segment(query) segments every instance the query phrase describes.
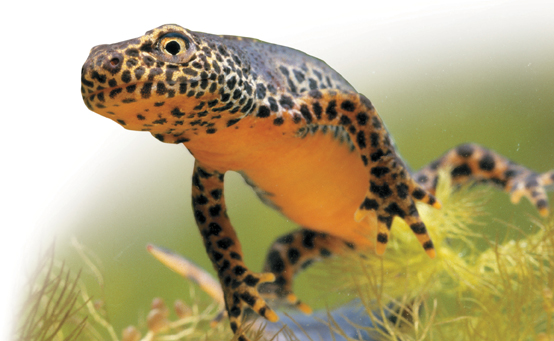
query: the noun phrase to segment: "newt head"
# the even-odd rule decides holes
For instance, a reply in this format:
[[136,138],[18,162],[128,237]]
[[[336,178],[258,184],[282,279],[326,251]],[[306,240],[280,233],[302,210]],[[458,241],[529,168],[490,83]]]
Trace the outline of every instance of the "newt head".
[[[248,101],[248,92],[243,90],[249,80],[241,78],[246,77],[244,65],[237,53],[228,50],[222,37],[193,32],[176,25],[164,25],[145,33],[142,37],[108,45],[100,45],[93,48],[82,69],[81,82],[81,91],[83,99],[89,109],[118,123],[126,129],[152,132],[155,137],[164,142],[175,143],[187,142],[195,135],[213,134],[219,129],[228,126],[229,116],[224,122],[220,120],[223,111],[232,114],[241,111],[244,115],[247,102],[252,108],[252,100]],[[238,114],[233,117],[236,122],[242,115]],[[240,87],[240,91],[232,93]]]

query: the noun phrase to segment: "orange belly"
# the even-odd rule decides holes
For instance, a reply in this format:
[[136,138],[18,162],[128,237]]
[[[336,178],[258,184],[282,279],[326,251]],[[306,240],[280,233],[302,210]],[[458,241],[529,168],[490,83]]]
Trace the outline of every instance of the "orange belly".
[[186,144],[200,164],[221,171],[231,170],[243,172],[262,191],[272,193],[267,197],[279,208],[284,215],[301,226],[337,236],[360,245],[372,245],[374,231],[366,218],[361,222],[354,221],[354,213],[361,203],[368,187],[369,177],[356,151],[351,151],[346,143],[341,143],[329,133],[325,134],[319,131],[301,138],[283,131],[295,131],[294,123],[289,127],[273,127],[271,120],[246,119],[230,128],[222,130],[209,139],[199,139]]

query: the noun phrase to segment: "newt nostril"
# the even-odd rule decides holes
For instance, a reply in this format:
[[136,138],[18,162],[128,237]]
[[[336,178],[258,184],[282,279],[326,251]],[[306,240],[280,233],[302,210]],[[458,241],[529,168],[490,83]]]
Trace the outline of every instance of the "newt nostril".
[[102,63],[102,67],[113,75],[117,73],[121,70],[122,65],[124,61],[123,55],[122,55],[118,52],[113,52],[101,58],[103,59]]
[[110,65],[113,67],[116,67],[120,62],[119,58],[115,57],[116,58],[112,58],[110,61]]

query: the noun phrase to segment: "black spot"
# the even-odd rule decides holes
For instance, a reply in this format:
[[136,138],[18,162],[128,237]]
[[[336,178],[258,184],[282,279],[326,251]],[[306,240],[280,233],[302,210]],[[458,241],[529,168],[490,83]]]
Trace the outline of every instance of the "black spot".
[[223,258],[223,254],[220,253],[214,250],[211,254],[212,254],[212,258],[217,262]]
[[320,251],[320,255],[325,258],[327,258],[331,256],[332,254],[330,250],[329,252],[329,250],[325,248],[321,248]]
[[213,128],[209,128],[211,129],[207,129],[206,132],[208,134],[213,134],[218,131],[216,130],[218,129]]
[[208,203],[208,198],[205,196],[201,194],[195,198],[194,199],[194,203],[200,205],[204,205]]
[[108,84],[110,87],[114,87],[117,86],[117,83],[115,79],[111,79],[108,83]]
[[211,235],[218,236],[221,231],[222,231],[222,227],[218,224],[214,222],[212,222],[208,225],[208,229],[209,235]]
[[469,157],[473,154],[474,150],[473,146],[472,146],[468,144],[463,144],[465,145],[461,145],[456,148],[456,153],[457,151],[458,155],[464,158],[468,158]]
[[346,117],[348,116],[342,115],[340,118],[339,123],[342,125],[350,125],[352,123],[350,119],[350,118]]
[[292,109],[294,105],[293,99],[291,97],[284,95],[280,97],[279,104],[285,109]]
[[259,283],[259,279],[257,278],[256,278],[250,274],[244,278],[244,282],[247,286],[254,287]]
[[233,90],[237,82],[237,80],[235,76],[233,76],[229,79],[228,79],[226,83],[229,90]]
[[247,113],[251,108],[253,103],[253,99],[251,98],[249,98],[247,102],[244,106],[240,111],[243,113]]
[[354,250],[355,248],[355,244],[354,244],[350,242],[345,242],[345,247],[346,245],[349,249]]
[[288,258],[290,263],[293,265],[295,265],[298,261],[300,257],[300,252],[295,248],[290,248],[287,253]]
[[398,197],[402,199],[404,199],[407,197],[409,188],[408,187],[407,185],[403,183],[400,183],[396,185],[397,193]]
[[164,102],[157,102],[153,104],[155,105],[153,106],[158,107],[162,106],[166,103]]
[[262,99],[265,98],[266,94],[266,88],[264,84],[260,83],[259,82],[256,86],[256,94],[258,99]]
[[234,241],[230,238],[229,237],[225,237],[216,242],[217,246],[221,249],[226,250],[233,245],[234,245]]
[[284,119],[282,117],[278,117],[274,119],[273,122],[274,125],[279,126],[283,124],[284,123]]
[[388,213],[392,216],[399,216],[400,218],[404,218],[406,214],[406,213],[403,209],[399,207],[397,203],[394,202],[390,204],[383,210]]
[[372,181],[370,181],[370,191],[375,194],[376,194],[381,198],[386,198],[392,195],[392,192],[388,184],[386,183],[380,186]]
[[425,250],[434,249],[434,246],[432,241],[430,240],[426,242],[423,245],[423,247]]
[[223,93],[221,96],[221,100],[222,102],[226,102],[229,101],[230,97],[230,93]]
[[369,162],[369,161],[366,155],[361,155],[361,159],[362,159],[364,165],[367,166]]
[[352,102],[348,100],[346,100],[341,103],[341,109],[342,109],[349,112],[353,112],[355,109],[355,104]]
[[263,118],[271,116],[270,115],[270,110],[267,106],[263,105],[261,106],[260,106],[258,110],[257,117]]
[[145,120],[145,117],[142,115],[141,114],[137,114],[137,118],[140,120]]
[[388,241],[388,235],[383,233],[379,233],[377,236],[377,240],[379,243],[386,244]]
[[364,126],[365,126],[369,118],[369,117],[365,112],[361,112],[356,115],[356,119],[359,125]]
[[277,101],[272,97],[268,97],[268,101],[270,106],[270,110],[274,112],[276,112],[280,109],[278,109]]
[[[240,316],[242,312],[240,308],[237,306],[232,306],[228,311],[230,316],[233,317],[238,317]],[[232,331],[235,332],[236,332],[236,329],[235,330]],[[235,328],[236,328],[236,324],[235,323]]]
[[376,166],[371,169],[371,174],[379,178],[384,175],[390,172],[390,169],[387,167]]
[[161,118],[161,119],[156,120],[151,123],[156,124],[160,124],[162,125],[168,122],[167,121],[165,118]]
[[179,118],[180,118],[185,115],[185,113],[180,111],[181,110],[177,107],[175,107],[171,112],[172,116]]
[[379,207],[379,205],[377,201],[373,199],[365,198],[361,205],[360,206],[361,209],[370,210],[377,210]]
[[192,178],[192,182],[193,186],[194,186],[201,191],[204,191],[204,187],[200,181],[200,179],[197,173],[194,173]]
[[316,103],[313,103],[312,107],[314,114],[318,120],[321,119],[322,112],[323,110],[319,102],[314,102]]
[[162,95],[166,93],[167,91],[167,89],[164,83],[162,82],[158,82],[157,85],[156,93],[159,95]]
[[372,119],[372,124],[374,128],[378,130],[382,128],[382,125],[378,117],[374,116]]
[[238,119],[232,119],[227,122],[227,127],[231,126],[235,124],[240,121],[240,118],[236,118]]
[[416,234],[420,234],[419,235],[427,233],[427,230],[425,224],[422,222],[418,222],[411,225],[410,226],[411,230]]
[[379,160],[381,157],[385,155],[383,151],[380,149],[378,149],[378,150],[370,155],[370,157],[371,161],[375,162]]
[[126,55],[133,57],[138,57],[139,55],[139,51],[136,49],[133,48],[131,49],[126,50]]
[[307,105],[303,104],[300,109],[300,112],[305,119],[308,124],[312,122],[312,117],[309,109]]
[[492,171],[495,167],[495,161],[492,155],[489,154],[485,154],[481,160],[479,162],[479,166],[482,170],[487,171]]
[[451,172],[452,177],[467,176],[471,175],[472,173],[472,171],[470,167],[466,164],[462,164],[454,168]]
[[121,80],[126,83],[129,83],[132,79],[131,74],[129,70],[124,70],[121,76]]
[[247,269],[239,265],[238,265],[233,268],[233,273],[234,271],[235,275],[240,276],[244,274],[247,270]]
[[314,260],[310,259],[308,260],[303,263],[302,262],[301,268],[304,269],[308,268],[309,266],[313,264]]
[[219,200],[223,194],[223,191],[219,189],[215,189],[211,191],[210,194],[215,200]]
[[122,92],[122,88],[116,88],[112,90],[111,90],[109,94],[109,97],[113,99],[116,96]]
[[306,230],[303,231],[302,245],[307,249],[313,249],[314,247],[314,238],[316,237],[316,233],[312,231]]
[[393,218],[393,216],[378,216],[378,221],[379,221],[385,224],[388,229],[390,230],[392,224]]
[[326,113],[328,117],[328,121],[329,119],[330,121],[336,118],[338,114],[336,110],[336,102],[335,100],[331,100],[328,104],[326,109]]
[[548,204],[547,200],[543,199],[541,199],[537,201],[536,204],[537,209],[543,209],[548,207]]
[[420,200],[424,198],[426,194],[424,190],[417,188],[419,189],[415,189],[412,193],[412,197],[417,200]]
[[379,145],[380,134],[374,132],[370,134],[370,139],[372,148],[373,147],[378,147]]
[[233,259],[238,260],[242,260],[242,256],[239,254],[235,252],[230,252],[230,257]]
[[[125,126],[126,124],[126,122],[124,120],[118,119],[117,122],[122,125]],[[163,142],[163,138],[161,141]]]
[[293,70],[294,75],[296,79],[299,83],[301,83],[305,80],[305,76],[302,72],[297,70]]
[[220,212],[221,214],[221,209],[222,209],[220,205],[218,204],[215,205],[209,208],[209,210],[210,216],[215,217],[219,216]]
[[233,94],[232,98],[235,99],[235,100],[240,98],[242,94],[242,91],[239,89],[235,89],[233,93]]
[[219,274],[223,274],[226,270],[230,268],[230,262],[228,260],[224,259],[221,265],[220,265],[218,270]]
[[366,147],[366,141],[365,134],[363,131],[359,131],[356,136],[356,141],[360,149],[362,149]]
[[146,99],[150,97],[153,83],[149,82],[146,82],[141,89],[140,94],[141,92],[141,97]]
[[243,292],[245,293],[240,294],[240,298],[246,303],[252,307],[253,307],[256,302],[256,300],[252,295],[247,292]]
[[203,213],[199,210],[195,210],[194,214],[195,216],[196,221],[200,224],[204,224],[206,222],[206,218]]
[[285,264],[278,251],[274,250],[268,254],[267,263],[269,263],[270,269],[272,273],[278,274],[284,271],[285,267]]

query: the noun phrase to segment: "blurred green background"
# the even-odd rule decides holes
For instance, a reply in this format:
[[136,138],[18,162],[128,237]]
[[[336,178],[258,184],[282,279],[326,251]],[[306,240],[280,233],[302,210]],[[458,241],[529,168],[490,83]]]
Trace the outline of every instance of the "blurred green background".
[[[480,143],[541,173],[554,167],[554,30],[538,12],[540,20],[530,20],[522,24],[510,17],[502,18],[494,25],[486,25],[488,13],[468,13],[453,21],[451,14],[411,19],[385,22],[378,25],[367,24],[368,29],[355,40],[342,38],[331,30],[325,44],[312,44],[310,37],[322,33],[307,30],[296,39],[293,46],[325,60],[373,102],[394,138],[402,156],[414,169],[418,169],[452,147],[464,142]],[[83,267],[83,277],[92,284],[95,279],[69,246],[69,238],[74,237],[98,255],[105,282],[103,290],[91,291],[95,298],[104,298],[110,319],[117,331],[136,322],[147,313],[151,298],[159,296],[170,302],[178,298],[188,298],[188,283],[164,267],[146,252],[146,244],[151,243],[171,249],[186,256],[213,273],[192,215],[190,196],[193,158],[184,147],[162,144],[147,134],[122,131],[135,139],[122,145],[113,146],[113,155],[103,157],[100,165],[92,157],[85,166],[94,169],[94,175],[86,179],[86,185],[75,186],[71,202],[65,203],[63,219],[56,224],[62,228],[56,240],[58,255],[75,268]],[[230,216],[242,242],[246,263],[254,270],[261,269],[267,248],[275,238],[297,226],[262,204],[237,174],[229,173],[226,177],[226,197]],[[538,215],[527,201],[512,207],[506,194],[492,193],[489,205],[494,217],[505,221],[524,224],[521,215]],[[308,275],[298,277],[297,294],[313,307],[325,307],[327,292],[314,290]],[[479,228],[493,238],[502,231],[501,225],[488,218],[487,225]],[[83,106],[78,115],[95,115]],[[105,119],[105,126],[114,124]]]

